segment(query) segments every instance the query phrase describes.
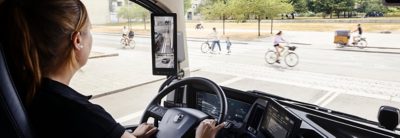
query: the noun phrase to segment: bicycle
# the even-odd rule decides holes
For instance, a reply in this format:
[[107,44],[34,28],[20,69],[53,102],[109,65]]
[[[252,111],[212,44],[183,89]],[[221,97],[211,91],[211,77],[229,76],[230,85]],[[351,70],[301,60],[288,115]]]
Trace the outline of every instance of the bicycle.
[[365,37],[357,37],[356,39],[355,37],[355,42],[352,43],[354,47],[355,46],[359,48],[362,49],[366,47],[367,47],[368,44]]
[[133,49],[133,47],[134,49],[136,44],[135,41],[132,39],[134,38],[122,37],[120,43],[122,44],[123,48],[128,48],[128,47]]
[[[354,42],[351,44],[355,47],[359,47],[358,48],[362,49],[366,47],[367,47],[368,44],[365,37],[355,36],[353,37],[356,37]],[[349,36],[348,35],[346,41],[341,41],[337,42],[337,46],[338,48],[342,48],[346,46],[350,46],[352,45],[348,44],[348,39],[351,37]]]
[[212,49],[210,44],[209,41],[210,40],[207,40],[201,44],[201,52],[206,53],[207,53]]
[[[297,54],[293,51],[295,51],[297,47],[293,46],[290,46],[288,45],[284,47],[283,52],[280,53],[280,58],[284,58],[284,60],[287,66],[292,67],[296,66],[299,62],[299,58]],[[274,64],[277,60],[277,54],[275,50],[273,50],[269,49],[265,54],[265,61],[269,64]]]

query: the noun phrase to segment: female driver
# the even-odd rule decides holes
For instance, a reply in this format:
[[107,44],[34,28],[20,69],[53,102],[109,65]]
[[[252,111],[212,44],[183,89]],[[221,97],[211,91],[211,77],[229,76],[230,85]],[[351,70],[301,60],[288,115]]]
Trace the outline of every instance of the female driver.
[[[28,113],[37,137],[64,137],[69,138],[86,137],[90,138],[105,137],[119,138],[120,137],[149,137],[158,130],[152,124],[141,124],[132,134],[128,132],[119,124],[101,106],[90,103],[89,98],[69,87],[70,80],[79,69],[86,64],[92,45],[92,36],[90,30],[91,26],[85,6],[80,0],[36,0],[34,1],[25,1],[25,3],[19,3],[12,1],[5,1],[0,6],[0,17],[2,20],[0,27],[1,34],[0,41],[5,45],[4,49],[7,57],[11,74],[19,92],[26,92],[21,95],[28,110]],[[222,125],[216,127],[213,122],[209,123],[201,123],[196,134],[197,137],[214,137],[216,133]]]

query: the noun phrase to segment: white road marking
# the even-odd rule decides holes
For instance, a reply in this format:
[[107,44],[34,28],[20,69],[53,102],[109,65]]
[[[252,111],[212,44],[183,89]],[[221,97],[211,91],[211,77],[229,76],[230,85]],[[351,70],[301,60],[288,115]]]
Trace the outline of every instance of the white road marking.
[[144,110],[140,110],[140,111],[135,112],[131,114],[129,114],[127,115],[116,119],[117,122],[122,123],[123,123],[136,118],[141,116],[144,112]]
[[243,77],[236,77],[231,79],[230,79],[226,81],[219,83],[219,85],[227,85],[238,81],[244,79]]
[[326,100],[324,101],[326,102],[321,103],[320,106],[324,107],[331,102],[340,94],[342,93],[336,92]]
[[334,93],[333,91],[328,91],[328,92],[316,101],[314,103],[315,105],[319,105],[320,104]]

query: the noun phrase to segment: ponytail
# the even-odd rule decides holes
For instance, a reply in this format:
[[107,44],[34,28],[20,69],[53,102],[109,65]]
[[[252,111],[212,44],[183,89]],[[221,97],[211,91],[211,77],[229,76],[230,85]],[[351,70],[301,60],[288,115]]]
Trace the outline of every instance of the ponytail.
[[[19,94],[25,93],[25,95],[21,95],[21,97],[25,97],[25,102],[28,106],[35,95],[36,92],[41,83],[41,71],[40,67],[38,51],[33,38],[32,39],[31,31],[29,27],[29,23],[26,17],[25,12],[21,4],[11,3],[7,9],[10,10],[10,14],[8,24],[9,27],[6,29],[10,35],[9,44],[9,49],[14,52],[10,54],[14,54],[10,60],[14,60],[16,67],[20,69],[17,69],[22,71],[15,74],[18,75],[20,83],[24,84],[22,90],[20,87],[19,91],[26,91]],[[23,56],[18,56],[21,52]]]
[[17,1],[4,1],[0,6],[0,19],[5,19],[5,21],[0,23],[1,41],[4,41],[7,59],[9,64],[12,77],[20,95],[24,100],[26,105],[30,104],[39,88],[43,77],[47,77],[51,74],[61,69],[65,69],[66,65],[74,63],[70,60],[76,60],[70,38],[71,34],[75,32],[81,32],[84,28],[88,26],[89,21],[87,12],[85,7],[80,0],[40,0],[36,1],[22,1],[30,3],[17,3]]

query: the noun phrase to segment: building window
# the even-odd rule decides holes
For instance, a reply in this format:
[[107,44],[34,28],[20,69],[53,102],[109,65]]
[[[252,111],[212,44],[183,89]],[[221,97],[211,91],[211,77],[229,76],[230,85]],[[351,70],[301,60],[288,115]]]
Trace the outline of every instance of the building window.
[[124,2],[118,1],[117,4],[117,6],[122,6],[122,3]]

